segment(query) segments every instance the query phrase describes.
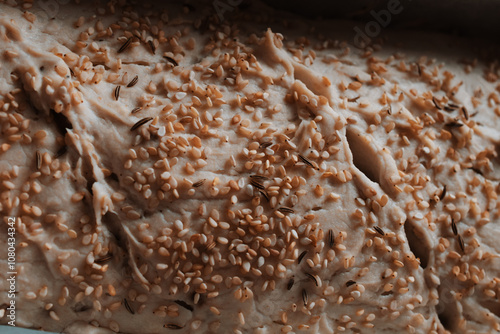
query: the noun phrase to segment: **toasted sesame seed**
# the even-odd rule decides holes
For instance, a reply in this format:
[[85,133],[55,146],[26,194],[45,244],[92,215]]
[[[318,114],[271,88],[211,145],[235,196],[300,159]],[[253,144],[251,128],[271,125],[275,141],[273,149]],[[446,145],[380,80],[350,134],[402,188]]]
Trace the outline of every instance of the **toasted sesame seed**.
[[152,53],[155,54],[156,48],[153,41],[152,40],[148,40],[148,44],[150,48]]
[[332,229],[329,229],[328,234],[328,244],[330,248],[333,248],[334,244],[334,233]]
[[291,278],[290,279],[287,284],[287,290],[291,290],[291,289],[293,286],[295,281],[293,277]]

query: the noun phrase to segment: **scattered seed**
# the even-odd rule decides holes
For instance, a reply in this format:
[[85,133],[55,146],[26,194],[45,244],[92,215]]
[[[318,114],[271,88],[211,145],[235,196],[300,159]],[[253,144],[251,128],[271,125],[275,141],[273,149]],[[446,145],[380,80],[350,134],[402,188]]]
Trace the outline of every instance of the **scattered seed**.
[[179,65],[176,60],[170,57],[166,56],[163,57],[175,66],[178,66]]
[[41,154],[37,149],[36,154],[36,166],[38,170],[40,170],[42,165],[42,158]]
[[179,305],[192,312],[193,312],[194,308],[192,306],[185,302],[181,300],[175,300],[174,302]]
[[164,327],[165,328],[177,330],[182,329],[183,327],[179,325],[171,323],[167,323],[169,324],[165,324]]
[[259,145],[259,146],[261,149],[266,148],[272,145],[272,142],[264,142]]
[[277,210],[283,213],[294,213],[294,210],[288,207],[281,207]]
[[444,184],[443,189],[440,196],[439,197],[441,201],[443,200],[446,195],[447,190],[447,186],[445,185]]
[[318,280],[317,280],[316,276],[309,273],[305,273],[308,278],[315,283],[316,286],[319,286]]
[[251,179],[260,180],[264,181],[269,179],[268,177],[261,175],[257,175],[258,174],[254,175],[250,175],[250,177]]
[[356,282],[352,280],[350,280],[346,282],[346,287],[352,286],[352,285],[356,284]]
[[306,290],[304,288],[302,291],[302,299],[305,307],[306,306],[307,306],[308,299],[308,295]]
[[306,250],[304,251],[299,255],[298,260],[298,264],[300,264],[304,257],[307,255],[308,251]]
[[442,110],[442,109],[438,103],[434,96],[433,96],[432,100],[435,106],[438,110]]
[[350,98],[349,97],[348,102],[356,102],[360,97],[361,96],[356,96],[358,97]]
[[468,110],[464,107],[461,108],[464,118],[467,120],[469,120],[470,116]]
[[129,37],[125,43],[119,48],[118,53],[121,53],[125,51],[130,45],[132,41],[132,37]]
[[118,102],[120,92],[121,86],[117,86],[114,91],[114,96],[115,100],[117,100]]
[[328,244],[330,248],[333,248],[334,244],[334,233],[332,229],[329,229],[328,234]]
[[312,168],[319,170],[319,168],[317,168],[313,165],[311,161],[310,161],[306,158],[300,154],[298,155],[301,161],[305,164]]
[[463,239],[459,234],[457,237],[460,248],[462,251],[463,252],[465,251],[465,247]]
[[94,262],[98,264],[102,264],[107,262],[112,259],[112,254],[108,254],[103,257],[98,259],[95,259]]
[[132,314],[135,314],[135,312],[131,307],[128,302],[126,298],[124,298],[123,301],[123,303],[128,312]]
[[130,131],[133,131],[139,128],[140,127],[153,119],[153,117],[145,117],[137,122],[131,127]]
[[456,236],[458,235],[458,232],[456,224],[452,218],[451,228],[452,227],[453,234]]
[[455,121],[454,121],[444,124],[449,127],[461,127],[465,124]]
[[388,109],[387,107],[387,113],[390,115],[392,115],[392,105],[389,105]]
[[214,241],[210,243],[206,246],[206,251],[210,251],[211,250],[216,246],[216,242]]
[[68,148],[66,145],[62,146],[56,153],[55,158],[59,158],[60,157],[66,153]]
[[291,290],[292,286],[293,288],[294,282],[295,282],[293,277],[291,278],[290,279],[287,284],[287,290]]
[[127,86],[128,88],[132,87],[137,84],[139,77],[138,79],[138,75],[136,75],[129,83]]
[[422,72],[421,73],[421,68],[419,63],[415,63],[417,67],[418,75],[421,76]]
[[251,180],[250,184],[256,188],[262,190],[266,189],[265,188],[263,184],[259,181],[256,179],[251,179]]
[[380,235],[384,236],[385,234],[385,232],[378,226],[374,226],[374,228]]
[[267,193],[261,190],[259,190],[260,193],[269,203],[270,199]]
[[470,167],[469,169],[474,171],[474,172],[478,174],[483,175],[482,171],[477,168],[473,167]]
[[135,107],[137,108],[132,109],[131,114],[134,114],[142,110],[144,108],[140,107]]
[[199,187],[205,183],[206,179],[202,179],[198,181],[193,184],[192,187],[195,188]]
[[148,44],[153,54],[155,54],[156,48],[152,40],[150,40],[149,39]]

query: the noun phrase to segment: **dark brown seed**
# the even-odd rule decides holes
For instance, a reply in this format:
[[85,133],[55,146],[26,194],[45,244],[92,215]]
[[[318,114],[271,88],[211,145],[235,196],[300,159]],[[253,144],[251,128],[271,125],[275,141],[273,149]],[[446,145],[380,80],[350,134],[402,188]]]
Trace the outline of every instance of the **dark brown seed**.
[[330,248],[333,248],[334,244],[334,233],[332,229],[329,229],[328,234],[328,244]]
[[469,120],[470,117],[468,111],[465,107],[463,107],[461,108],[464,118],[467,120]]
[[291,278],[290,279],[287,284],[287,290],[291,290],[292,286],[293,288],[294,283],[294,279],[293,277]]
[[361,96],[356,96],[358,97],[348,99],[348,102],[356,102],[360,97]]
[[251,179],[262,180],[264,181],[269,179],[268,177],[261,175],[250,175],[250,177]]
[[179,305],[192,312],[195,309],[192,306],[185,302],[181,300],[175,300],[174,302]]
[[437,109],[442,110],[442,109],[435,98],[434,96],[432,99],[432,100],[434,104]]
[[378,226],[374,226],[374,228],[376,231],[377,232],[381,235],[384,236],[385,234],[385,232]]
[[193,184],[192,187],[197,188],[195,187],[199,187],[205,183],[206,179],[202,179],[198,181]]
[[458,234],[458,232],[456,224],[453,219],[451,225],[453,233],[456,237]]
[[59,158],[60,157],[66,153],[68,148],[66,145],[62,146],[56,153],[55,158]]
[[127,86],[128,88],[132,87],[137,84],[139,77],[138,79],[138,75],[136,75],[129,83]]
[[309,273],[305,273],[308,278],[315,283],[316,286],[319,286],[318,280],[317,280],[316,276]]
[[175,66],[178,66],[179,65],[176,60],[170,57],[166,56],[163,57]]
[[388,109],[387,107],[387,113],[390,115],[392,115],[392,105],[389,105]]
[[259,145],[261,149],[262,148],[266,148],[272,145],[272,142],[264,142]]
[[130,45],[132,41],[132,37],[129,37],[125,43],[119,48],[118,53],[121,53],[125,51]]
[[310,161],[306,158],[300,154],[298,155],[301,161],[305,164],[312,168],[315,168],[311,161]]
[[269,202],[270,201],[269,197],[266,192],[265,192],[261,190],[259,190],[260,194]]
[[460,108],[460,106],[456,104],[450,102],[449,104],[448,102],[448,107],[455,110],[456,109]]
[[210,243],[206,246],[206,251],[210,251],[211,250],[216,246],[216,242],[214,241]]
[[114,91],[114,96],[115,100],[117,100],[118,102],[120,92],[121,86],[117,86]]
[[182,329],[183,327],[179,325],[171,323],[167,323],[169,324],[165,324],[164,327],[165,328],[177,330]]
[[463,252],[465,251],[465,247],[464,242],[461,236],[459,234],[457,237],[460,248],[462,251]]
[[256,188],[262,190],[266,189],[265,188],[263,184],[256,179],[251,179],[251,180],[250,184]]
[[346,287],[352,286],[352,285],[356,284],[356,282],[352,280],[350,280],[346,282]]
[[421,68],[419,63],[415,63],[417,67],[417,70],[420,77],[422,73]]
[[288,207],[281,207],[277,210],[283,213],[294,213],[294,210]]
[[37,170],[40,170],[42,165],[42,158],[41,154],[37,149],[36,154],[36,164]]
[[443,189],[440,196],[439,197],[441,201],[445,198],[447,190],[447,186],[445,185],[444,184]]
[[300,264],[304,257],[307,255],[308,251],[306,250],[304,251],[299,255],[298,260],[298,264]]
[[133,109],[132,108],[131,114],[134,114],[142,110],[142,107],[137,107]]
[[461,127],[465,124],[455,121],[454,121],[444,124],[449,127]]
[[153,119],[153,117],[145,117],[137,122],[131,127],[130,131],[133,131],[139,128],[140,127]]
[[302,299],[305,307],[306,306],[307,306],[308,299],[308,295],[306,290],[304,288],[302,291]]
[[135,312],[131,307],[128,302],[126,298],[124,298],[123,301],[123,303],[128,312],[132,314],[135,314]]
[[94,262],[98,264],[102,264],[107,262],[112,259],[112,254],[108,254],[101,258],[97,259],[94,260]]
[[149,39],[148,44],[153,54],[155,54],[156,48],[152,40],[150,40]]
[[469,169],[474,171],[474,172],[478,174],[483,175],[482,171],[477,168],[473,167],[470,167]]

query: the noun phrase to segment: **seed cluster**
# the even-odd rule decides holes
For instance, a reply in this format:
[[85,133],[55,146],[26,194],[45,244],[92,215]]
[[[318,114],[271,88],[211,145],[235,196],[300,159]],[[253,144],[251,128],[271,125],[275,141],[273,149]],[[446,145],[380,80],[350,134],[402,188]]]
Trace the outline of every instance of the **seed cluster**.
[[[87,310],[93,310],[88,324],[118,332],[249,332],[262,325],[271,332],[323,332],[327,326],[337,332],[401,331],[439,333],[447,330],[500,330],[497,306],[500,290],[497,242],[488,235],[497,235],[500,212],[498,144],[492,131],[500,126],[498,63],[481,70],[477,62],[467,63],[464,71],[425,55],[417,59],[377,45],[354,51],[345,43],[314,35],[314,29],[295,39],[260,27],[272,26],[274,31],[289,31],[291,22],[269,19],[252,28],[253,14],[236,10],[234,21],[220,22],[216,14],[201,18],[197,7],[181,6],[165,11],[136,12],[132,7],[111,2],[91,13],[74,16],[74,44],[50,48],[26,43],[28,27],[44,19],[0,3],[12,21],[0,14],[0,37],[11,43],[0,44],[0,53],[10,74],[6,92],[0,86],[0,123],[3,136],[0,153],[9,167],[0,173],[1,212],[17,217],[22,272],[38,278],[20,287],[20,298],[32,301],[37,327],[61,331],[63,324],[80,319]],[[37,32],[56,44],[57,38]]]

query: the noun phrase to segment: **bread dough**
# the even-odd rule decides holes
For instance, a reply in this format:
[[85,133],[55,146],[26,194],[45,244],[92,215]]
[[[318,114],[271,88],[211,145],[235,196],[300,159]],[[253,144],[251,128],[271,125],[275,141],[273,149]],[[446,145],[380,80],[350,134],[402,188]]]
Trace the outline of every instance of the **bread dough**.
[[[423,332],[486,333],[500,330],[500,267],[499,184],[500,110],[498,65],[473,61],[476,50],[463,51],[464,41],[452,39],[442,52],[442,36],[393,33],[389,44],[360,50],[336,39],[349,32],[348,23],[317,23],[317,32],[305,28],[311,24],[256,4],[246,10],[227,12],[221,23],[211,8],[169,5],[139,9],[111,2],[96,9],[86,5],[60,5],[54,19],[35,7],[27,10],[0,2],[0,41],[1,216],[17,218],[17,326],[67,333],[254,333]],[[0,284],[1,324],[7,324],[7,270],[2,269]],[[8,267],[2,254],[2,268]]]

